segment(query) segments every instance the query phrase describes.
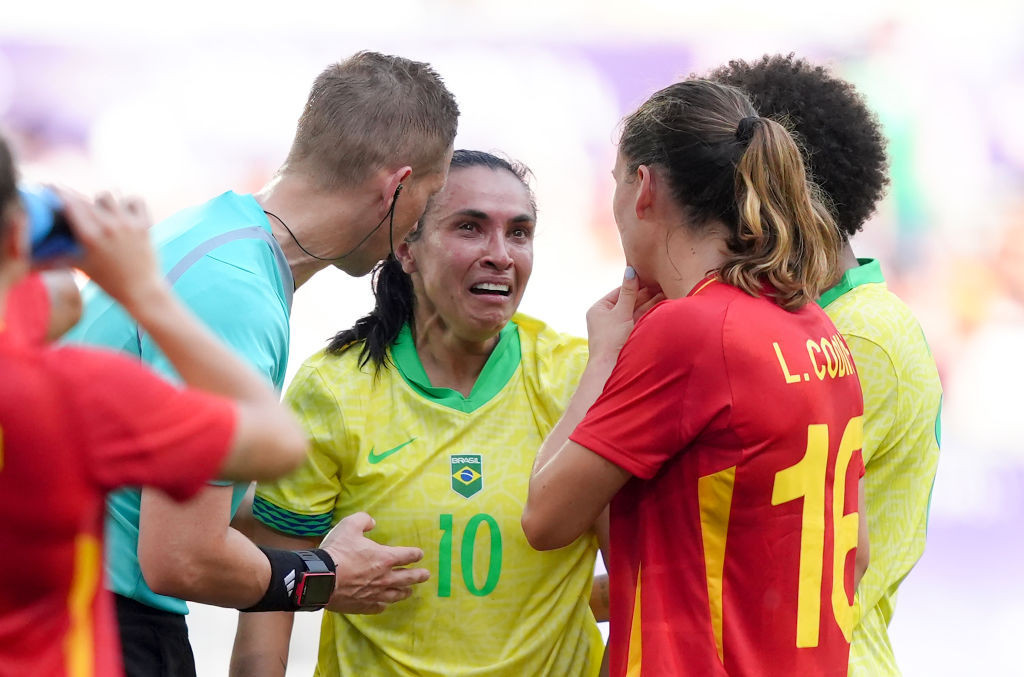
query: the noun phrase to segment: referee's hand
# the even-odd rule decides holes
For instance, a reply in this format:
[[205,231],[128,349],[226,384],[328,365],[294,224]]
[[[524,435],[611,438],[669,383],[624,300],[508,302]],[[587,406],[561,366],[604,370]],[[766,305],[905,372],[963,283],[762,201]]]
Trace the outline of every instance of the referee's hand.
[[367,513],[359,512],[344,518],[326,536],[320,546],[329,553],[336,564],[335,590],[327,607],[328,610],[341,613],[374,614],[380,613],[393,603],[408,598],[412,593],[412,586],[427,581],[430,573],[424,568],[402,568],[422,560],[423,552],[420,548],[385,546],[366,538],[363,534],[374,528],[375,522]]

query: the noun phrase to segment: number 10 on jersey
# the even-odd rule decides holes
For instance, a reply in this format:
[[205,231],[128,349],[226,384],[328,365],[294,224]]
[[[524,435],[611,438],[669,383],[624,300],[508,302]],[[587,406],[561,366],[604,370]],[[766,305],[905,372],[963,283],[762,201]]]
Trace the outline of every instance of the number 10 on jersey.
[[[503,555],[502,538],[497,521],[490,514],[480,513],[469,519],[463,532],[459,549],[463,583],[468,591],[475,596],[485,596],[493,592],[498,583],[501,572]],[[440,528],[442,532],[439,547],[438,597],[451,597],[453,539],[455,528],[452,514],[440,514]],[[479,528],[484,524],[488,527],[490,542],[486,576],[482,586],[477,585],[474,576],[474,566]]]
[[807,446],[803,457],[795,464],[776,473],[771,504],[778,505],[803,498],[799,570],[797,626],[797,648],[818,646],[822,592],[823,564],[825,560],[825,526],[826,512],[832,523],[834,538],[832,557],[832,583],[831,598],[833,614],[846,640],[850,642],[854,621],[854,608],[848,599],[845,587],[846,556],[857,547],[859,513],[844,514],[846,499],[846,476],[853,453],[862,447],[862,416],[857,416],[848,422],[842,435],[833,471],[832,506],[825,506],[827,469],[829,458],[829,427],[824,424],[809,425]]

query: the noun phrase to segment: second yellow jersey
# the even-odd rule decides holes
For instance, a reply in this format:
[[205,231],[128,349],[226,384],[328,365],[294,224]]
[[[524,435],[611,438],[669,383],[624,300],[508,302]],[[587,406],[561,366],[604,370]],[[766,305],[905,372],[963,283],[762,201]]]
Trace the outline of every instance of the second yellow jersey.
[[538,553],[525,541],[520,522],[535,454],[573,393],[586,361],[586,341],[556,333],[534,319],[519,315],[506,327],[469,397],[430,385],[406,327],[389,353],[393,364],[375,373],[372,363],[359,367],[359,345],[339,356],[320,353],[306,361],[291,384],[286,397],[311,437],[311,454],[303,467],[283,480],[259,486],[253,513],[268,526],[295,535],[322,535],[347,514],[366,510],[378,524],[368,536],[384,544],[422,547],[431,580],[416,587],[412,596],[377,615],[324,614],[317,671],[322,676],[428,675],[445,676],[596,676],[604,646],[588,604],[596,552],[596,538],[584,537],[564,549]]
[[863,451],[870,562],[855,594],[859,617],[852,639],[849,674],[853,677],[879,677],[900,675],[887,629],[894,612],[898,587],[924,552],[930,498],[939,456],[941,389],[938,373],[921,328],[908,307],[887,289],[877,260],[861,259],[860,266],[846,272],[839,284],[823,294],[819,302],[844,337],[854,357],[864,398]]

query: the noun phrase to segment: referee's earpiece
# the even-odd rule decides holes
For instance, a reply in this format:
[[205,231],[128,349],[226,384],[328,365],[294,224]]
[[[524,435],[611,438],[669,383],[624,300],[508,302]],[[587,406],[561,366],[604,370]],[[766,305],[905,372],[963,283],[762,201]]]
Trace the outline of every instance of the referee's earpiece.
[[404,185],[400,183],[396,188],[393,198],[393,199],[397,199]]

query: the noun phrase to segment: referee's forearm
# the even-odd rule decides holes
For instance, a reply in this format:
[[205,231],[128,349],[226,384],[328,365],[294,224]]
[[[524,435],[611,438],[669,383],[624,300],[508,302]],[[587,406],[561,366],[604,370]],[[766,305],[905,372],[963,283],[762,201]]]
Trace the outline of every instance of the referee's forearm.
[[208,486],[188,501],[179,503],[156,489],[143,488],[140,503],[138,553],[140,567],[147,583],[154,592],[179,598],[227,607],[242,608],[258,601],[269,586],[271,568],[266,556],[242,534],[228,527],[233,488],[229,486]]
[[151,589],[156,593],[205,604],[230,608],[245,608],[257,604],[269,587],[271,568],[266,556],[240,532],[229,528],[225,533],[222,543],[212,549],[195,550],[172,557],[156,556],[161,562],[148,561],[139,553],[143,575]]

